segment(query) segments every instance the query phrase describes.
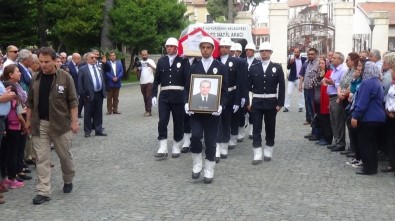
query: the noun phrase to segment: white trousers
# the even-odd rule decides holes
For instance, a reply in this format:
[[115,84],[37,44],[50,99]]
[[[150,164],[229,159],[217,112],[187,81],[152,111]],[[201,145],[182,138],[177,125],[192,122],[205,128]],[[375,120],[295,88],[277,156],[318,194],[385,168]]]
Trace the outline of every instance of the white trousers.
[[287,89],[287,93],[284,105],[285,108],[290,108],[291,104],[292,94],[296,87],[296,89],[298,93],[298,107],[300,108],[304,108],[305,104],[303,90],[301,93],[299,90],[299,79],[298,79],[294,81],[288,81]]

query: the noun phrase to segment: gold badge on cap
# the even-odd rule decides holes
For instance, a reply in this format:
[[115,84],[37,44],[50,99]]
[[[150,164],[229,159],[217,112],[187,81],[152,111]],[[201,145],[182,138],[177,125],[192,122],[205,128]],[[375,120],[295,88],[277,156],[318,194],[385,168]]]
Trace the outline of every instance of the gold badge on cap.
[[272,69],[273,74],[274,73],[276,73],[276,69],[277,70],[274,66]]
[[229,67],[232,67],[233,66],[233,62],[229,62]]
[[181,67],[181,63],[179,61],[177,64],[177,68],[180,68]]
[[214,68],[213,71],[214,74],[217,74],[218,73],[218,69],[216,68]]

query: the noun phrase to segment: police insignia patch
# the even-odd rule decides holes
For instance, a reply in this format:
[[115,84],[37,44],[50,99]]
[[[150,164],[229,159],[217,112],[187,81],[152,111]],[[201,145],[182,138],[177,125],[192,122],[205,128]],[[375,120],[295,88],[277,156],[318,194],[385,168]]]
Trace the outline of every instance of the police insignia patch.
[[179,61],[177,64],[177,68],[180,68],[181,67],[181,63]]
[[216,68],[214,68],[213,71],[214,74],[217,74],[218,73],[218,69]]
[[233,66],[233,62],[229,62],[229,67],[232,67]]
[[274,66],[272,69],[273,74],[274,73],[276,73],[276,68]]

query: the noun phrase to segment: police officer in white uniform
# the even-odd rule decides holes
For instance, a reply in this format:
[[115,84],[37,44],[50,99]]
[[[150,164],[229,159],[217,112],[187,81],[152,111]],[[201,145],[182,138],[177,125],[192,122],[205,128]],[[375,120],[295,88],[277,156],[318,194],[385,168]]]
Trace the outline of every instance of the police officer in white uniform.
[[262,163],[262,140],[261,136],[262,126],[262,122],[264,119],[265,129],[265,138],[266,144],[263,150],[264,160],[266,161],[270,161],[272,157],[275,136],[276,118],[277,112],[283,107],[285,98],[285,83],[283,70],[280,64],[271,62],[270,57],[273,52],[269,42],[264,42],[260,45],[259,52],[260,50],[261,62],[250,65],[249,74],[249,89],[253,94],[252,102],[249,107],[253,123],[253,150],[254,156],[252,164],[255,165]]

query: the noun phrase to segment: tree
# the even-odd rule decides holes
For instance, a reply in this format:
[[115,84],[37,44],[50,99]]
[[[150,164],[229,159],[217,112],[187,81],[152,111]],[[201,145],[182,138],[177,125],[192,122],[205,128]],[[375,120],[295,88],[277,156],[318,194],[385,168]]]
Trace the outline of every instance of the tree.
[[51,0],[47,0],[45,6],[46,11],[49,24],[49,31],[53,41],[52,44],[54,47],[58,43],[58,52],[64,47],[68,52],[77,51],[84,52],[95,46],[100,45],[100,39],[101,25],[103,21],[103,12],[104,0],[69,0],[65,1]]
[[251,7],[252,5],[253,11],[258,4],[265,1],[271,1],[269,0],[238,0],[240,1],[232,0],[209,0],[207,4],[207,9],[212,18],[218,22],[223,22],[225,16],[225,22],[233,23],[233,18],[235,13],[239,11],[249,11],[250,9],[250,5]]
[[209,0],[207,4],[207,9],[210,15],[214,20],[219,21],[219,19],[224,17],[226,22],[228,15],[228,0]]
[[[110,28],[110,36],[112,41],[116,44],[122,44],[129,47],[133,55],[138,51],[145,49],[149,50],[152,53],[160,53],[165,41],[168,37],[178,37],[181,31],[186,25],[186,20],[184,16],[186,9],[185,5],[175,0],[115,0],[113,9],[110,11],[109,15],[112,25]],[[132,62],[125,75],[126,78],[131,71]]]
[[114,3],[114,0],[105,0],[104,7],[103,25],[101,35],[101,48],[104,50],[114,49],[112,48],[114,47],[109,35],[109,30],[111,25],[108,13],[110,12],[113,7]]
[[35,10],[35,2],[24,0],[14,1],[16,0],[0,0],[0,34],[0,44],[3,48],[11,44],[15,45],[18,47],[23,47],[35,45],[37,42],[37,32],[35,15],[38,13]]

